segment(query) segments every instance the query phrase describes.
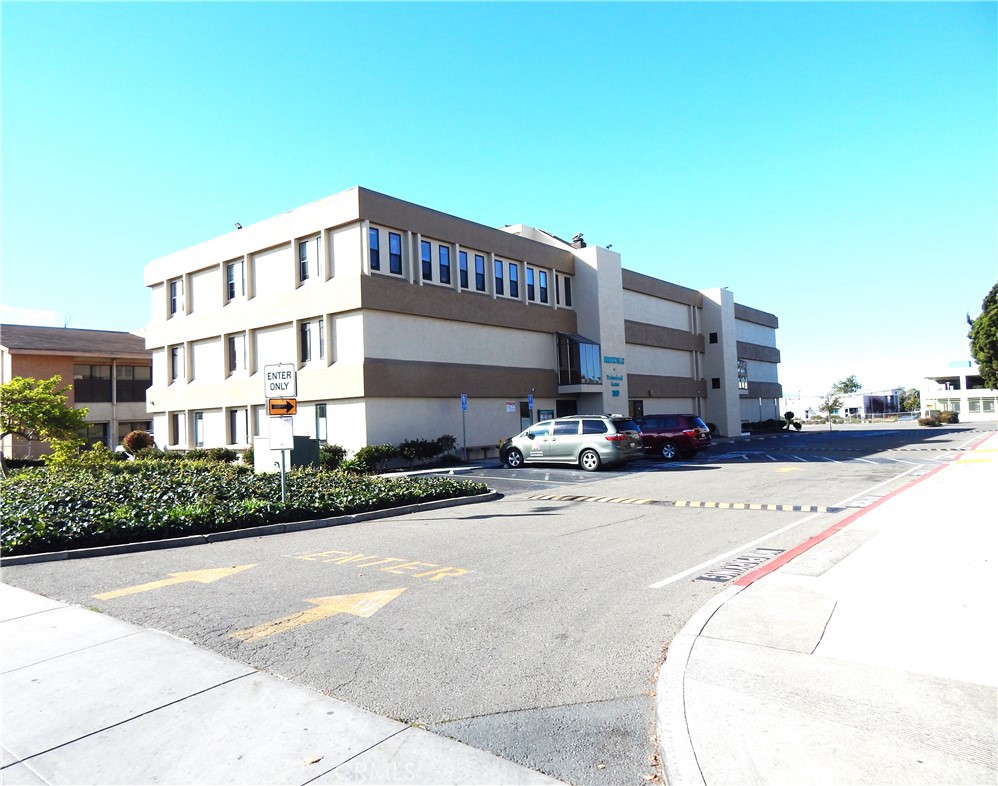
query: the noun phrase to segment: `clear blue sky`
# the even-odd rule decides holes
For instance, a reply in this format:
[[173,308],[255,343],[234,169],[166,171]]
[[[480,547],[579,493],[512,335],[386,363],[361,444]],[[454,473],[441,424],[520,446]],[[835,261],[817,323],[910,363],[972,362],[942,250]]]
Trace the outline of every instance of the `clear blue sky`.
[[916,385],[930,366],[969,356],[965,313],[975,315],[998,274],[998,76],[996,3],[760,3],[72,4],[2,3],[3,321],[137,331],[148,322],[149,296],[141,281],[144,264],[159,256],[358,184],[492,226],[523,222],[568,238],[577,233],[621,253],[625,267],[693,288],[730,287],[738,302],[778,314],[784,392],[822,393],[836,380],[855,373],[866,387]]

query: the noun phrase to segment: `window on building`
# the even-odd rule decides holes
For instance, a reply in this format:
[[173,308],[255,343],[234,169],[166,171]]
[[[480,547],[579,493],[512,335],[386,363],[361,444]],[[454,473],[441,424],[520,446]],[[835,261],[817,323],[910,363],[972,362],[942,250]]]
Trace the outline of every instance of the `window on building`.
[[546,304],[548,303],[548,275],[546,271],[538,271],[539,291],[539,299],[541,303]]
[[376,270],[380,271],[380,257],[379,242],[380,234],[377,228],[371,227],[369,230],[369,248],[370,266],[371,270]]
[[181,380],[185,378],[183,346],[177,345],[169,348],[169,367],[170,377],[169,382],[172,383]]
[[205,443],[204,426],[204,412],[198,411],[193,414],[194,443],[195,447],[203,447]]
[[248,444],[248,417],[246,408],[234,408],[229,410],[229,444],[240,445]]
[[503,264],[502,260],[496,259],[494,265],[495,289],[495,295],[504,295],[504,279]]
[[80,433],[80,435],[84,440],[87,448],[99,443],[108,446],[109,427],[109,423],[105,422],[89,422],[84,427]]
[[389,270],[391,274],[402,275],[402,255],[401,236],[397,233],[389,232],[389,245],[390,263]]
[[721,382],[720,378],[711,378],[711,389],[721,389]]
[[246,369],[245,344],[245,338],[244,334],[230,334],[226,339],[227,370],[230,374]]
[[461,289],[467,289],[469,286],[469,280],[468,257],[467,252],[463,251],[459,251],[459,285]]
[[425,281],[432,281],[432,251],[430,242],[425,240],[421,242],[421,256],[422,278]]
[[73,396],[75,402],[112,402],[111,365],[74,365]]
[[323,403],[315,404],[316,430],[316,438],[321,443],[328,443],[328,437],[327,405]]
[[306,281],[309,277],[308,250],[308,241],[301,241],[298,245],[298,273],[300,282]]
[[535,288],[535,271],[533,268],[527,267],[526,272],[526,279],[527,297],[528,301],[536,301]]
[[300,326],[300,358],[302,363],[306,363],[312,359],[311,331],[307,322],[303,322]]
[[486,292],[485,260],[483,255],[475,254],[475,266],[476,290],[480,292]]
[[449,247],[441,245],[438,246],[439,280],[441,284],[451,284],[451,275]]
[[565,307],[572,307],[572,293],[571,278],[565,277],[564,280]]
[[519,298],[519,265],[511,261],[508,266],[509,272],[509,295],[513,298]]
[[181,427],[181,413],[171,413],[169,419],[169,425],[168,444],[173,445],[180,445]]
[[559,385],[601,384],[602,380],[600,345],[581,336],[573,334],[559,333],[557,339],[558,343],[559,373]]
[[115,400],[119,402],[144,402],[146,398],[146,390],[151,386],[151,368],[147,366],[118,365],[115,369]]
[[299,329],[300,333],[299,338],[301,363],[305,363],[324,358],[325,351],[322,318],[315,320],[301,323]]
[[747,361],[738,358],[737,362],[738,390],[748,390],[748,366]]
[[245,296],[245,283],[244,266],[242,261],[231,262],[226,265],[226,288],[227,300],[230,301]]
[[169,282],[169,314],[172,316],[182,312],[184,310],[183,295],[183,279],[177,279]]
[[709,335],[709,340],[708,338],[710,344],[718,344],[718,332],[710,332]]

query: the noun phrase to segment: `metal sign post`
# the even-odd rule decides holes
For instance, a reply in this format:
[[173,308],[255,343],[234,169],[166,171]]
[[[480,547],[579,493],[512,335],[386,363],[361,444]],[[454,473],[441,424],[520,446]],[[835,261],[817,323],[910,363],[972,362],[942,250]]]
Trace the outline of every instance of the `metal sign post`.
[[466,434],[466,414],[468,407],[468,399],[467,394],[462,393],[461,396],[462,422],[462,442],[466,463],[469,459],[468,454]]

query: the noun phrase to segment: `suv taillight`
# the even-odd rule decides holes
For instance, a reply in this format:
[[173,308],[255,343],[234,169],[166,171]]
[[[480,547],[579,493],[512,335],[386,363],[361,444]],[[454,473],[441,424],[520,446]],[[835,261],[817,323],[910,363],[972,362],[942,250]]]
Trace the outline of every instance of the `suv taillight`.
[[624,434],[619,432],[615,434],[609,434],[604,437],[609,441],[626,441],[628,437]]
[[691,438],[697,438],[697,433],[696,429],[684,429],[682,433],[687,436]]

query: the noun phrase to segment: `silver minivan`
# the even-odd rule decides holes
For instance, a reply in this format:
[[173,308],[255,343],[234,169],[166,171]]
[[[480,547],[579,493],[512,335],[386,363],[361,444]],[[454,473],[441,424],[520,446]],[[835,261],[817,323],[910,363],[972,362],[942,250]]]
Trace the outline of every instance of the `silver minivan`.
[[537,422],[502,444],[500,455],[505,464],[515,469],[526,463],[560,463],[575,464],[587,471],[596,471],[604,464],[622,463],[641,457],[643,450],[640,430],[632,420],[622,415],[578,415]]

